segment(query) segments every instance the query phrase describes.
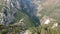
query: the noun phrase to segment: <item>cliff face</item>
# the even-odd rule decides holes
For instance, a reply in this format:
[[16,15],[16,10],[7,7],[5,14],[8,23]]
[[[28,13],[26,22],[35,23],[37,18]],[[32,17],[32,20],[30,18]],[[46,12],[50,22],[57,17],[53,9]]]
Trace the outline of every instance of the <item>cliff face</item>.
[[[1,12],[3,13],[2,16],[3,16],[2,19],[2,23],[3,25],[7,25],[12,22],[14,21],[14,16],[13,16],[15,12],[16,14],[16,11],[15,6],[14,8],[11,4],[11,0],[1,0],[2,2],[2,4],[0,6],[3,6]],[[5,3],[4,4],[4,2],[5,2]]]
[[35,23],[36,21],[36,23],[39,22],[40,23],[38,18],[36,18],[42,16],[44,12],[42,11],[46,10],[46,12],[50,12],[47,10],[49,10],[53,7],[54,9],[54,5],[56,5],[59,1],[60,0],[55,1],[57,0],[0,0],[0,6],[2,6],[2,7],[0,11],[3,13],[2,22],[5,22],[2,24],[8,24],[14,21],[15,18],[14,15],[17,11],[18,10],[19,10],[24,13],[30,17],[31,17],[32,21],[33,19]]
[[3,16],[2,19],[2,23],[3,25],[7,25],[12,22],[13,22],[15,18],[14,15],[17,11],[18,10],[19,10],[27,15],[31,17],[31,19],[35,20],[33,21],[37,23],[36,20],[37,19],[38,20],[36,16],[35,16],[37,11],[35,10],[37,10],[35,4],[31,2],[33,1],[29,0],[0,0],[2,1],[1,4],[3,6],[2,9]]

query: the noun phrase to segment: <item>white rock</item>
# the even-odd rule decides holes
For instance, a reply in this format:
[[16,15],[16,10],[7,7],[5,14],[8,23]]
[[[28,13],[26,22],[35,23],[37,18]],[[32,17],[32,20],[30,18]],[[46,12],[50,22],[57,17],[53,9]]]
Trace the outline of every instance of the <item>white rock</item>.
[[20,8],[20,5],[18,1],[17,2],[17,8]]
[[48,19],[47,18],[44,24],[46,24],[50,23],[50,20]]
[[54,23],[52,27],[53,28],[57,27],[58,25],[58,23]]
[[19,23],[23,23],[21,22],[25,19],[23,18],[19,21]]
[[0,17],[3,17],[3,13],[0,13]]
[[11,2],[11,6],[14,7],[12,3]]
[[27,30],[23,33],[26,34],[31,34],[31,31]]

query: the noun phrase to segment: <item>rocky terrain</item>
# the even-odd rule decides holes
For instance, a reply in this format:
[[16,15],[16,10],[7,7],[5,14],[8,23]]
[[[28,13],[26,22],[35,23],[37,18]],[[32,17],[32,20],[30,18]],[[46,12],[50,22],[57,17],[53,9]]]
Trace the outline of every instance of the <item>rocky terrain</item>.
[[59,30],[60,26],[60,14],[59,16],[60,12],[60,0],[0,0],[0,34],[60,34],[60,28]]

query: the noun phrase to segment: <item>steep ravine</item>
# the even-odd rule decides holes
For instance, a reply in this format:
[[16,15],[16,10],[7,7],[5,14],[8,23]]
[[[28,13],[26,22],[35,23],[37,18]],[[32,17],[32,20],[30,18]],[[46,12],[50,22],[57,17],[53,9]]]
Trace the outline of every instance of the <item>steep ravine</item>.
[[22,12],[23,13],[24,13],[29,16],[32,20],[33,22],[34,20],[34,24],[37,26],[39,23],[40,25],[40,22],[36,15],[37,11],[35,10],[37,10],[35,4],[34,4],[29,0],[9,0],[8,2],[7,0],[5,7],[1,8],[4,10],[2,10],[4,15],[3,18],[3,23],[4,25],[8,25],[9,23],[13,22],[15,18],[14,15],[17,11],[18,10]]

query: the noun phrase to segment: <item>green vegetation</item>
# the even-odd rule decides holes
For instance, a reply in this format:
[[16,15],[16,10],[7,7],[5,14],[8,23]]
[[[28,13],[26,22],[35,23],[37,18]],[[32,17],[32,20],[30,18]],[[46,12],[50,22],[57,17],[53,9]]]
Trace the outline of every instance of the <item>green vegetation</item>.
[[14,16],[15,16],[15,23],[18,23],[23,17],[23,20],[24,18],[23,23],[26,24],[26,27],[34,27],[34,23],[30,18],[29,16],[24,13],[22,13],[22,12],[17,10],[17,11]]

